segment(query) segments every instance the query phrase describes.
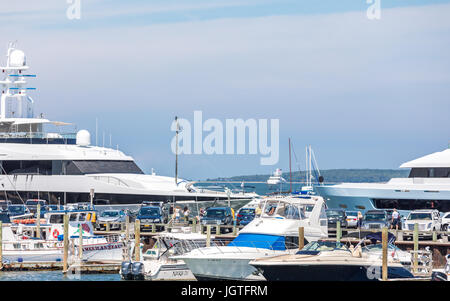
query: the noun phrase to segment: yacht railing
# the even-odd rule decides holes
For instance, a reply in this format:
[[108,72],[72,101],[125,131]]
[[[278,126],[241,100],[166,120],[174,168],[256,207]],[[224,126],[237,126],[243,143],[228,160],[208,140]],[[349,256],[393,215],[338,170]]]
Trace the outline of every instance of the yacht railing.
[[[215,239],[210,241],[210,246],[208,250],[202,249],[206,247],[206,241],[196,241],[184,240],[179,242],[179,247],[184,251],[181,253],[186,253],[195,249],[198,249],[199,252],[204,255],[210,254],[214,254],[216,253],[211,253],[211,249],[215,249],[218,253],[225,254],[229,254],[230,252],[223,251],[227,249],[219,248],[224,246],[235,247],[234,252],[236,251],[240,253],[260,253],[261,251],[268,252],[275,254],[278,254],[280,250],[280,247],[283,247],[285,251],[293,250],[298,251],[298,245],[290,242],[278,243],[273,244],[273,242],[265,241],[244,241],[251,246],[243,246],[241,242],[236,242],[225,240]],[[262,244],[266,244],[267,247],[263,247]]]
[[115,177],[109,176],[92,176],[92,178],[94,178],[96,180],[119,186],[123,186],[128,187],[130,186],[123,181]]
[[46,139],[75,139],[76,137],[76,133],[64,133],[38,132],[0,132],[0,138],[25,138],[29,139],[31,138]]

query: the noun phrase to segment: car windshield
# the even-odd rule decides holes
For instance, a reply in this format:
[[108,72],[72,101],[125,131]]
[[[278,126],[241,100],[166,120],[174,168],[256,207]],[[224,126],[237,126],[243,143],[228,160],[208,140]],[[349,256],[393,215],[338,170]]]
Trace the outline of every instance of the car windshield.
[[104,211],[101,215],[101,217],[117,217],[119,214],[119,212],[115,211]]
[[141,208],[140,213],[139,211],[139,215],[142,215],[155,216],[159,215],[159,208]]
[[37,206],[39,203],[41,206],[45,205],[45,201],[29,200],[27,200],[26,203],[27,206]]
[[384,214],[376,213],[368,213],[364,216],[364,220],[369,221],[378,221],[386,219]]
[[408,216],[408,220],[431,220],[432,218],[430,213],[412,213]]
[[225,216],[225,210],[223,209],[208,209],[206,212],[205,217],[216,218],[221,218]]
[[444,218],[450,218],[450,213],[448,213],[444,215]]
[[249,208],[243,208],[245,209],[241,209],[239,212],[240,215],[251,215],[255,214],[255,209]]
[[346,214],[348,216],[356,216],[359,214],[355,211],[347,211]]
[[344,216],[344,212],[343,211],[331,210],[327,210],[326,213],[327,216],[330,217],[342,217]]
[[343,250],[348,250],[347,246],[339,242],[327,241],[316,241],[308,244],[301,250],[304,251],[324,251]]
[[8,211],[12,213],[20,213],[25,212],[25,207],[21,205],[12,205],[8,206]]

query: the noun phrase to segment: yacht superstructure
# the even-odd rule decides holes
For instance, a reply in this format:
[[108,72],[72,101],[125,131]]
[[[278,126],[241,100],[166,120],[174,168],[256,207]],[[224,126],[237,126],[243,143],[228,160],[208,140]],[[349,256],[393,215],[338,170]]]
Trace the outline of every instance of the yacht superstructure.
[[315,190],[325,199],[329,208],[340,208],[352,210],[387,209],[394,208],[406,211],[418,209],[436,209],[442,212],[450,211],[450,148],[442,151],[433,153],[405,163],[400,166],[400,168],[411,168],[408,178],[394,178],[386,183],[345,183],[334,185],[319,185],[315,186]]
[[[15,202],[20,202],[26,199],[45,199],[50,203],[61,203],[88,202],[94,192],[94,203],[101,200],[110,204],[139,204],[143,201],[210,201],[224,199],[239,199],[257,196],[253,194],[247,194],[198,189],[191,183],[183,180],[154,174],[147,175],[139,168],[132,157],[125,154],[119,150],[91,145],[90,133],[85,130],[66,132],[60,128],[69,127],[69,123],[47,120],[42,115],[36,118],[33,109],[34,101],[26,92],[36,89],[26,87],[26,80],[36,75],[26,74],[29,68],[24,52],[16,48],[15,44],[11,43],[7,53],[6,66],[0,68],[4,79],[0,81],[1,90],[0,109],[0,197]],[[46,127],[56,127],[55,131],[48,131]]]

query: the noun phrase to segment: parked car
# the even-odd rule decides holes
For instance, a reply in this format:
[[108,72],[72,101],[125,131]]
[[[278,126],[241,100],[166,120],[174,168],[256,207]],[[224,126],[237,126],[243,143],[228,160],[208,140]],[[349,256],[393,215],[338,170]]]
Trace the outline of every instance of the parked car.
[[121,228],[121,224],[119,223],[125,222],[126,217],[125,213],[121,210],[106,210],[102,212],[101,212],[97,218],[96,227],[97,230],[106,230],[107,224],[107,222],[110,222],[110,230],[120,230]]
[[[139,211],[136,217],[135,218],[140,220],[140,225],[142,232],[145,228],[147,230],[151,230],[152,228],[152,224],[157,223],[167,223],[167,217],[163,212],[161,207],[159,206],[142,206]],[[158,231],[164,227],[162,226],[157,226],[156,228]]]
[[20,216],[22,215],[29,214],[31,213],[29,209],[24,205],[18,204],[8,205],[7,211],[10,217]]
[[255,217],[255,209],[257,208],[252,208],[244,207],[239,210],[237,214],[236,223],[237,225],[241,225],[244,226],[251,222]]
[[356,228],[358,225],[358,212],[356,211],[345,211],[347,217],[346,221],[347,219],[348,228]]
[[[200,223],[204,226],[209,225],[233,225],[233,216],[232,212],[231,207],[211,207],[206,210],[205,214],[201,219]],[[220,233],[229,231],[232,229],[224,229],[222,228]],[[212,227],[211,230],[212,232],[215,231],[215,227]]]
[[442,219],[441,223],[441,227],[442,231],[450,231],[450,212],[446,212],[448,213],[444,213]]
[[[442,220],[440,216],[439,211],[435,209],[424,209],[420,210],[415,210],[410,212],[408,216],[404,222],[404,230],[413,231],[416,223],[418,224],[418,231],[430,231],[427,233],[419,233],[419,237],[426,238],[432,238],[432,231],[437,231],[441,230],[441,224]],[[409,238],[413,236],[413,233],[403,233],[404,238]]]
[[327,220],[329,230],[330,228],[332,229],[337,227],[337,223],[339,220],[341,227],[342,228],[346,228],[348,227],[347,218],[345,211],[341,209],[326,209]]
[[388,214],[385,210],[368,210],[363,217],[363,218],[361,225],[362,230],[363,229],[370,230],[375,229],[390,228],[391,222],[391,221]]

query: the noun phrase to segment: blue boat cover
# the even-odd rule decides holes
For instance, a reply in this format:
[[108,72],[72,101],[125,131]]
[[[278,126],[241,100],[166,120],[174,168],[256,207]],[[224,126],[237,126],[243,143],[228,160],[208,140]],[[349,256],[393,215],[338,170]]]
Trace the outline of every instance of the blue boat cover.
[[286,250],[285,243],[285,237],[283,236],[272,235],[260,234],[242,233],[237,236],[232,242],[230,242],[229,246],[246,247],[262,248],[276,250]]

